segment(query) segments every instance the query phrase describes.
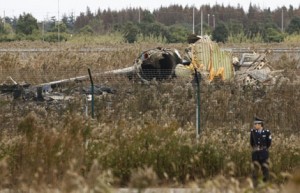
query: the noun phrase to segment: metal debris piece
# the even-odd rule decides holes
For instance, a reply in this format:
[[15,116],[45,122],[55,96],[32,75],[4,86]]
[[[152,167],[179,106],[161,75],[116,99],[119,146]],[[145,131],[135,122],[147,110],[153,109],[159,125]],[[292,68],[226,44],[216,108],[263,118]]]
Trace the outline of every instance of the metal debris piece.
[[207,77],[210,82],[216,78],[222,77],[220,78],[225,81],[232,80],[234,76],[234,71],[232,63],[232,54],[226,51],[222,51],[216,42],[211,41],[208,35],[203,37],[199,36],[199,40],[189,46],[190,47],[186,50],[188,59],[191,61],[191,68],[196,68],[198,71],[208,75]]

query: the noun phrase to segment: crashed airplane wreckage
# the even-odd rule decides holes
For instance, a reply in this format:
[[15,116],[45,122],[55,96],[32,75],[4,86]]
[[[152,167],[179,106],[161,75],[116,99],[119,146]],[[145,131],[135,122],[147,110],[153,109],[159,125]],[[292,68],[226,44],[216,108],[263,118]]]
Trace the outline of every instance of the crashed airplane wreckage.
[[[244,85],[255,85],[259,83],[265,83],[274,79],[273,72],[266,59],[266,53],[261,54],[255,53],[244,53],[239,61],[238,57],[233,57],[232,52],[221,50],[217,43],[210,40],[209,36],[193,36],[187,49],[186,47],[184,58],[182,58],[176,49],[162,48],[155,48],[143,52],[135,59],[134,64],[130,67],[109,71],[102,73],[95,74],[92,76],[98,76],[110,74],[113,75],[124,75],[131,79],[138,79],[147,82],[154,79],[159,80],[184,77],[193,79],[195,72],[199,72],[203,80],[209,83],[216,80],[221,81],[233,81],[237,84]],[[11,84],[0,84],[0,91],[3,93],[13,92],[14,98],[18,98],[24,93],[22,89],[32,90],[35,89],[35,96],[27,94],[27,98],[43,99],[44,93],[48,93],[52,90],[51,88],[61,84],[85,80],[89,80],[89,75],[82,76],[45,83],[31,87],[30,84],[19,84],[11,78],[10,79]],[[113,93],[112,89],[105,87],[96,87],[96,93],[108,92]],[[87,89],[83,92],[88,95],[91,91]],[[60,97],[53,97],[57,99]]]
[[[174,77],[185,77],[193,78],[195,71],[199,72],[203,80],[209,83],[219,80],[226,82],[232,81],[236,84],[243,86],[246,85],[253,86],[261,84],[265,85],[268,84],[274,84],[277,78],[281,76],[282,70],[274,70],[270,65],[267,56],[271,51],[266,49],[265,53],[243,53],[240,58],[234,57],[232,52],[220,49],[219,45],[211,40],[208,36],[194,36],[193,40],[185,50],[185,54],[183,58],[180,55],[177,50],[157,48],[151,50],[145,51],[136,59],[131,72],[130,75],[135,74],[142,80],[163,79]],[[127,69],[122,72],[129,72],[130,70]]]
[[126,74],[130,79],[134,77],[144,81],[149,81],[154,79],[159,80],[167,79],[175,77],[179,78],[183,77],[192,79],[194,76],[195,70],[201,74],[202,80],[210,83],[216,80],[221,81],[233,81],[237,84],[242,85],[248,85],[267,84],[271,81],[275,81],[275,75],[282,71],[274,71],[267,60],[266,57],[269,52],[260,54],[255,52],[249,53],[243,53],[240,60],[236,57],[233,57],[232,52],[221,50],[217,43],[212,41],[207,35],[202,37],[196,36],[193,42],[190,43],[188,48],[186,48],[184,57],[182,58],[176,49],[162,48],[156,48],[145,51],[136,59],[132,67],[110,71],[105,73],[120,74]]

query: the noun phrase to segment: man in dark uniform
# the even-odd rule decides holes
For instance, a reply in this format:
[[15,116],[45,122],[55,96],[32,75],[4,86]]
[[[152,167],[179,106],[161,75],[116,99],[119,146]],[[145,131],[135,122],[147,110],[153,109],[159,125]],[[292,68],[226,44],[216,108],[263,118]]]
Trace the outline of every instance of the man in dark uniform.
[[263,181],[265,182],[268,180],[269,176],[269,168],[268,164],[269,152],[268,150],[271,145],[272,138],[271,137],[271,132],[268,130],[264,129],[263,125],[263,120],[258,118],[255,118],[254,123],[254,127],[251,131],[250,136],[250,143],[253,149],[252,154],[252,160],[254,165],[253,178],[254,184],[256,187],[257,183],[258,173],[260,169],[262,169],[263,177]]

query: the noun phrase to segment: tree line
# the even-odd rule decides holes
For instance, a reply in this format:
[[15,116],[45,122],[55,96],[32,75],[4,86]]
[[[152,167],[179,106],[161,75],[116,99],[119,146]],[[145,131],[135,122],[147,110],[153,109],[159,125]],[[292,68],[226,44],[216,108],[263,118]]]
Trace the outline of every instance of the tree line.
[[[204,34],[211,35],[213,39],[219,42],[225,42],[231,37],[239,37],[241,42],[246,38],[251,40],[260,36],[262,42],[282,42],[286,36],[293,34],[300,34],[300,5],[297,9],[292,6],[278,8],[272,11],[268,8],[264,9],[250,3],[249,8],[246,13],[239,4],[237,7],[220,5],[216,4],[212,6],[208,5],[204,5],[199,8],[190,6],[172,5],[156,9],[151,12],[147,9],[135,8],[129,8],[118,11],[109,9],[101,10],[100,8],[94,13],[88,6],[85,12],[81,12],[78,16],[64,14],[59,22],[55,16],[45,21],[39,22],[29,13],[24,13],[17,18],[13,18],[5,17],[0,20],[0,41],[10,41],[26,39],[34,40],[39,39],[46,41],[67,41],[67,34],[100,35],[111,33],[121,33],[125,41],[132,43],[136,41],[138,37],[145,38],[149,37],[158,38],[168,43],[185,42],[188,35],[194,33],[199,35]],[[57,31],[62,34],[60,39],[57,39]]]

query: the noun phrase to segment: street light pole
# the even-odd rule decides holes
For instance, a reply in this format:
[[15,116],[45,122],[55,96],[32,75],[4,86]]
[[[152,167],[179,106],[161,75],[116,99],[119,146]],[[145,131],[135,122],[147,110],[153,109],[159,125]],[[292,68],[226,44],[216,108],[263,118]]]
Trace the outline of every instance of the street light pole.
[[195,90],[196,92],[196,105],[197,103],[196,108],[196,139],[199,139],[201,131],[200,122],[201,118],[200,120],[200,104],[201,100],[200,95],[200,87],[201,75],[196,69],[195,67],[194,69],[195,73],[195,77],[194,77],[196,85],[195,84],[196,88]]
[[192,31],[194,35],[195,33],[195,5],[193,5],[193,31]]
[[213,27],[215,30],[215,15],[213,15]]
[[209,23],[210,15],[209,13],[208,16],[208,28],[210,25],[210,21]]
[[141,19],[140,14],[140,10],[141,8],[139,6],[138,15],[138,22],[139,24],[141,20],[140,17]]
[[44,43],[44,38],[45,24],[45,18],[43,19],[42,28],[42,33],[43,41]]
[[203,11],[201,6],[201,36],[203,36]]
[[57,21],[58,33],[58,42],[60,42],[60,31],[59,22],[60,18],[59,7],[59,0],[58,1],[58,17]]
[[283,29],[284,19],[283,8],[282,8],[281,21],[282,19],[281,24],[281,31],[283,34]]

